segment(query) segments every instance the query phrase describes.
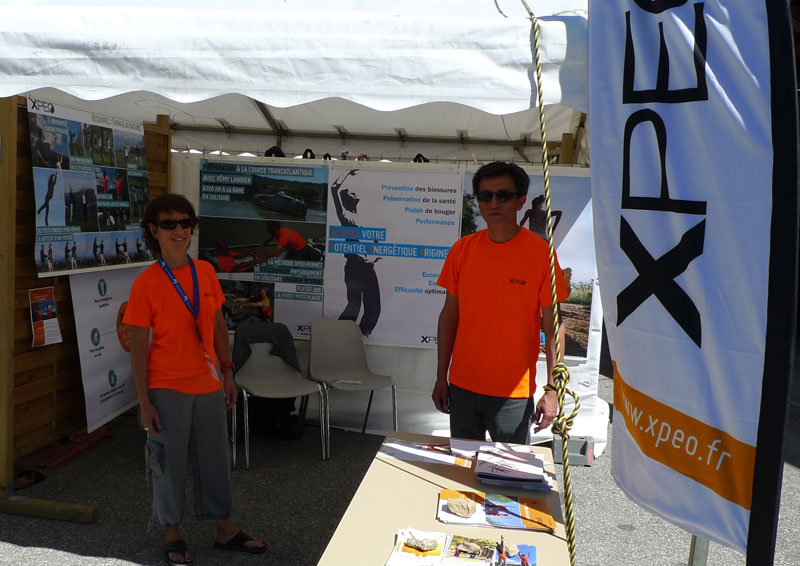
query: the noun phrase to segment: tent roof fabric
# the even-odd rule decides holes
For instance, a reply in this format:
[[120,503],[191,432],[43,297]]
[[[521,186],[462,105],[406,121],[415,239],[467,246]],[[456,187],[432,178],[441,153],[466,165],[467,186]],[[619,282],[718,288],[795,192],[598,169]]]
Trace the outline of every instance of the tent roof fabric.
[[[530,20],[518,0],[471,2],[411,0],[400,3],[377,0],[317,0],[274,2],[243,0],[224,8],[208,0],[158,2],[154,0],[120,1],[109,7],[99,0],[72,2],[41,0],[26,5],[0,0],[4,16],[0,21],[0,96],[27,94],[78,107],[86,107],[62,92],[89,102],[114,97],[107,113],[151,122],[156,114],[167,114],[176,126],[275,131],[275,122],[288,131],[338,131],[396,134],[398,128],[411,135],[456,137],[457,131],[468,132],[469,137],[500,139],[539,138],[537,122],[529,111],[537,105]],[[587,109],[587,0],[535,0],[529,3],[540,18],[544,105],[556,105],[585,113]],[[269,120],[253,101],[260,101],[274,120]],[[548,130],[556,140],[561,132]]]

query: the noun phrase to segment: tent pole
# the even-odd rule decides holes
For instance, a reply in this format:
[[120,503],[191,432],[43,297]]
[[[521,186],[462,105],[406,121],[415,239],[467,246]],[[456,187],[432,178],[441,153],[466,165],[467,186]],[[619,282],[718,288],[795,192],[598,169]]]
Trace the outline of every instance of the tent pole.
[[693,535],[691,541],[688,566],[706,566],[709,546],[709,540]]

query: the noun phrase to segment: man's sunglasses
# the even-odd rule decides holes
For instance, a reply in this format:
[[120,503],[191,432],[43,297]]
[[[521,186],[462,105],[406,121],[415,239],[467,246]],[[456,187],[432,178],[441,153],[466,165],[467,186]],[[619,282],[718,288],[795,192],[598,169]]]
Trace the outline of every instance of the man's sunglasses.
[[492,201],[495,196],[499,202],[509,202],[519,193],[506,190],[500,190],[496,192],[485,190],[477,192],[477,199],[481,202],[488,203]]
[[165,219],[159,220],[158,225],[159,228],[165,230],[175,230],[179,224],[183,229],[189,229],[194,227],[194,219],[190,218],[183,218],[181,219]]

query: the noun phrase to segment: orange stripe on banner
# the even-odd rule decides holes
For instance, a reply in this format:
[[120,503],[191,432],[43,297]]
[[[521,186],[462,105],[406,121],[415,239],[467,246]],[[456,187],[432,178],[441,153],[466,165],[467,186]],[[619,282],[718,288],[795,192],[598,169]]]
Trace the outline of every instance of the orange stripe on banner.
[[704,485],[722,497],[748,510],[751,508],[754,465],[756,448],[740,441],[723,431],[713,427],[656,400],[629,386],[622,378],[614,361],[614,402],[616,410],[623,415],[629,433],[646,456]]

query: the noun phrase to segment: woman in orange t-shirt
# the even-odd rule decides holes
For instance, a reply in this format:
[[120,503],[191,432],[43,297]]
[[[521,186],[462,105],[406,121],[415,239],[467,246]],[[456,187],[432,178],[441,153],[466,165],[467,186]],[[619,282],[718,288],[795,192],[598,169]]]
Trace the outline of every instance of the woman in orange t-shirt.
[[180,529],[185,503],[185,478],[187,459],[191,458],[195,483],[195,509],[198,519],[216,519],[215,548],[262,554],[266,548],[263,542],[253,539],[238,529],[231,518],[232,504],[227,436],[226,412],[237,400],[227,329],[221,310],[224,297],[212,265],[191,259],[187,251],[197,220],[192,205],[181,195],[165,195],[150,201],[141,223],[146,246],[161,253],[161,258],[134,281],[123,321],[128,327],[131,349],[131,361],[143,428],[148,434],[146,447],[153,488],[152,522],[165,528],[167,541],[163,551],[168,564],[191,564],[191,559]]

